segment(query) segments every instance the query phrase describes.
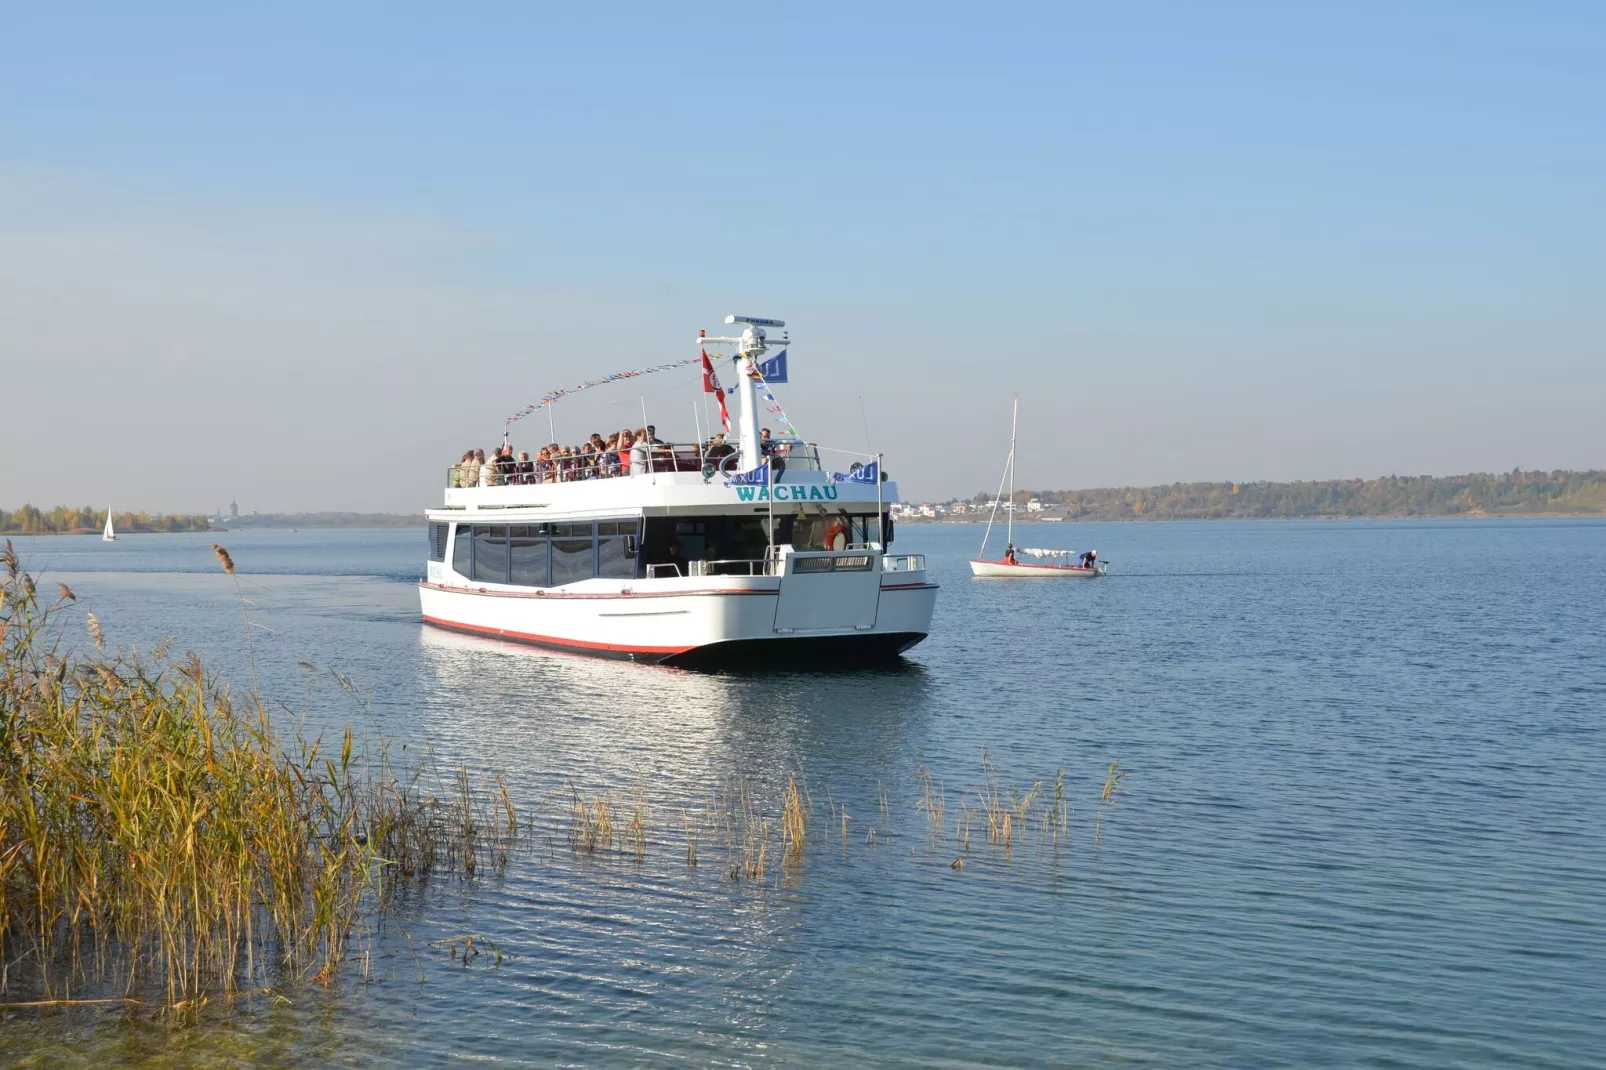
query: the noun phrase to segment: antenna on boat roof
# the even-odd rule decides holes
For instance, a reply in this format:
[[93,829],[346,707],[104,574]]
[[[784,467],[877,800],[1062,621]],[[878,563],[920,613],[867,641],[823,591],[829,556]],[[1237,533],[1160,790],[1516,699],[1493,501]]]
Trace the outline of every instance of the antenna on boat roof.
[[789,346],[789,339],[785,334],[773,339],[768,336],[766,328],[776,329],[785,328],[785,320],[735,315],[725,317],[725,324],[742,324],[746,327],[737,337],[708,337],[705,332],[699,331],[699,344],[727,344],[737,347],[739,355],[757,358],[763,354],[772,346]]

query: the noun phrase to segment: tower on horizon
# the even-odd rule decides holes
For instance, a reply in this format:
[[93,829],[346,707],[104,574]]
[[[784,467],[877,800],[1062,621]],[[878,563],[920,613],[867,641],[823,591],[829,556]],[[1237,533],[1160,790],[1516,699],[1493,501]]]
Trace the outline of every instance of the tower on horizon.
[[231,500],[230,509],[230,513],[231,519],[238,519],[239,511],[237,501]]

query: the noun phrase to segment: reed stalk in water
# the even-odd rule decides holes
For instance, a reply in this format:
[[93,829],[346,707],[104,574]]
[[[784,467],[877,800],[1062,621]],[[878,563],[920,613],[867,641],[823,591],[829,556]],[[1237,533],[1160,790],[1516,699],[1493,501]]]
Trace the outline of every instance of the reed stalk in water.
[[[383,910],[387,897],[382,872],[419,877],[450,863],[461,873],[479,865],[487,835],[479,805],[463,776],[454,797],[443,803],[422,789],[423,769],[393,770],[382,750],[377,761],[363,761],[348,729],[334,753],[319,739],[281,739],[255,695],[239,700],[192,656],[177,665],[167,661],[165,643],[148,659],[107,646],[98,619],[85,617],[95,650],[75,653],[52,621],[75,597],[68,591],[46,606],[7,542],[0,585],[0,964],[0,996],[15,986],[48,1001],[101,985],[178,1010],[287,977],[332,980],[367,904]],[[517,823],[509,800],[501,833]]]

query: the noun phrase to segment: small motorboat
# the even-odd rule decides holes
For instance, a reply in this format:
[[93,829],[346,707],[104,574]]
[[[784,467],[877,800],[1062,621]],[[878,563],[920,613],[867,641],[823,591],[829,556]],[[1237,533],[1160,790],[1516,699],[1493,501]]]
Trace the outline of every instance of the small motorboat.
[[[1013,519],[1016,507],[1014,500],[1014,475],[1018,418],[1018,399],[1017,395],[1012,416],[1011,445],[1005,469],[977,558],[969,562],[974,577],[995,578],[1093,579],[1105,575],[1108,565],[1098,561],[1096,549],[1079,554],[1071,550],[1032,548],[1015,548],[1013,541]],[[1008,483],[1010,503],[1006,509],[1006,550],[1002,559],[988,559],[986,553],[987,543]],[[1019,554],[1038,559],[1028,563],[1019,560]]]

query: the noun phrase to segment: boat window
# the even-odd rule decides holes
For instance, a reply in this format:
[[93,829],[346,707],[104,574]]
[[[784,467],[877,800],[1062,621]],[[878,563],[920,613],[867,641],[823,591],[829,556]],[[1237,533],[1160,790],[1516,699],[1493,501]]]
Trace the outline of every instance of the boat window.
[[428,526],[428,535],[430,551],[429,561],[442,562],[446,559],[446,550],[449,527],[447,523],[431,522]]
[[472,578],[477,581],[504,584],[508,583],[508,554],[507,527],[503,525],[476,525],[473,529],[473,543],[474,573]]
[[465,524],[455,524],[456,534],[453,544],[452,567],[454,572],[466,579],[472,577],[472,551],[473,547],[470,526]]
[[847,523],[841,517],[823,516],[797,517],[794,522],[791,544],[796,550],[824,550],[836,548],[828,542],[834,534],[842,533],[845,543]]
[[510,530],[510,583],[523,586],[548,587],[548,537],[545,525],[515,525]]
[[597,576],[607,578],[632,578],[636,576],[636,557],[637,521],[602,521],[597,524]]
[[703,521],[687,521],[675,520],[674,525],[674,538],[680,543],[684,556],[689,560],[703,559],[712,557],[712,549],[710,525]]
[[592,524],[588,522],[573,524],[551,524],[551,586],[558,586],[591,578],[594,574],[594,548]]
[[876,514],[849,514],[839,511],[822,515],[810,514],[797,516],[792,525],[791,544],[797,550],[824,550],[866,546],[871,543],[879,542],[881,527]]
[[[753,560],[765,557],[770,542],[767,516],[762,516],[732,518],[729,536],[730,557],[743,560]],[[793,534],[793,517],[777,515],[774,519],[776,530],[776,543],[790,542]]]
[[[881,527],[880,518],[875,514],[863,514],[852,517],[853,527],[851,542],[857,545],[864,545],[881,542]],[[888,542],[890,542],[890,525],[887,530],[889,535]]]

